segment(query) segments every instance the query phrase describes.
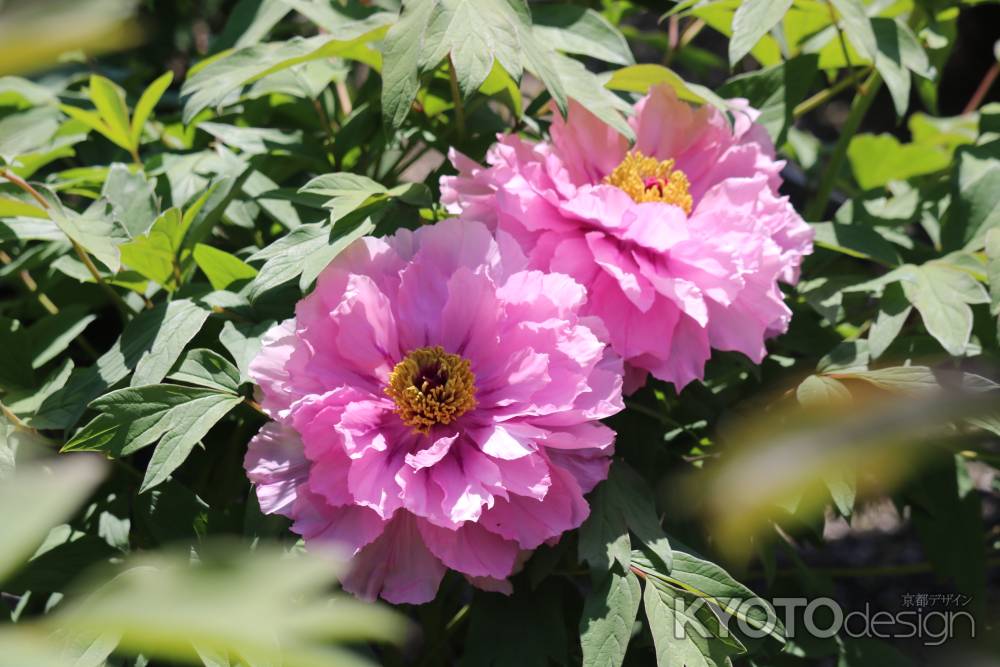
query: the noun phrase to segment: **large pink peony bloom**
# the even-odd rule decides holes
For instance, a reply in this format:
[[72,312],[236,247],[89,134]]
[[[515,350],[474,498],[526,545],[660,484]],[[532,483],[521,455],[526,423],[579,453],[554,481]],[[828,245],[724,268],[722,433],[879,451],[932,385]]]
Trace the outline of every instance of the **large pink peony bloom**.
[[487,168],[454,151],[450,157],[460,174],[441,179],[442,201],[462,218],[483,221],[514,236],[529,255],[531,267],[568,274],[586,287],[590,296],[583,312],[599,316],[608,328],[612,347],[626,359],[626,392],[643,385],[647,372],[679,387],[701,377],[711,349],[740,351],[758,363],[765,354],[764,338],[786,330],[790,316],[777,282],[795,283],[802,256],[812,251],[812,230],[777,191],[783,162],[774,160],[774,147],[763,129],[753,122],[758,113],[741,101],[733,101],[734,127],[713,107],[694,108],[678,100],[669,85],[655,87],[637,104],[630,123],[637,137],[634,145],[579,105],[571,105],[568,120],[554,117],[549,142],[532,143],[512,135],[502,136],[487,154]]
[[567,276],[524,270],[526,259],[513,239],[502,233],[495,238],[483,224],[451,220],[412,233],[405,230],[388,239],[365,238],[349,247],[321,274],[315,291],[297,305],[295,317],[268,331],[250,372],[262,391],[262,405],[272,419],[252,441],[244,463],[264,512],[285,514],[306,540],[341,543],[355,555],[343,587],[366,599],[379,596],[396,603],[420,603],[432,599],[447,567],[465,574],[476,586],[502,591],[524,553],[580,525],[589,512],[583,496],[606,476],[615,433],[596,421],[621,410],[622,363],[594,329],[601,322],[578,314],[586,298],[584,288]]

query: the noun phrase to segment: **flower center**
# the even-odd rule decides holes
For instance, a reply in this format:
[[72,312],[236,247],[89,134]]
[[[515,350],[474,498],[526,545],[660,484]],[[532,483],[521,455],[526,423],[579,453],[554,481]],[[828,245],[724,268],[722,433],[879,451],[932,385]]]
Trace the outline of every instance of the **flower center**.
[[414,349],[392,369],[385,392],[396,403],[396,412],[404,423],[425,435],[435,424],[449,424],[476,405],[475,394],[475,376],[471,370],[470,362],[458,355],[445,352],[441,346]]
[[628,153],[620,164],[604,179],[605,183],[619,188],[637,202],[661,202],[671,204],[682,208],[686,214],[690,214],[694,201],[689,193],[689,181],[682,171],[674,169],[674,160],[657,161],[654,157],[645,156],[641,151],[633,150]]

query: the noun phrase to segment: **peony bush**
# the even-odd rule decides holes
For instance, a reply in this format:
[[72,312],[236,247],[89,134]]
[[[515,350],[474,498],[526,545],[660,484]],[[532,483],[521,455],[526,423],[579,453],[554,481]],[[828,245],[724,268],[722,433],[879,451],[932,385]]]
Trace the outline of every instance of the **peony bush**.
[[[1000,117],[995,3],[867,0],[530,2],[526,0],[252,0],[207,2],[0,3],[0,470],[0,667],[82,667],[395,665],[657,667],[853,666],[988,662],[995,614],[1000,278]],[[842,623],[862,611],[897,619],[891,630]],[[943,642],[925,622],[935,611],[948,620]],[[817,626],[816,605],[831,607],[832,625]]]

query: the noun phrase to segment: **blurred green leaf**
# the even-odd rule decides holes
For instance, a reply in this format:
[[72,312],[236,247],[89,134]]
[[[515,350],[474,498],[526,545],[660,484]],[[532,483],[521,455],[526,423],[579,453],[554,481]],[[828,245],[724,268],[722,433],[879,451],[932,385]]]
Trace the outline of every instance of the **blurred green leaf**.
[[925,145],[909,144],[902,144],[894,137],[888,134],[858,134],[852,138],[848,147],[848,158],[856,180],[865,191],[883,186],[893,180],[903,180],[922,175],[936,173],[949,167],[950,159],[946,151]]
[[536,5],[531,8],[534,34],[540,42],[549,45],[558,51],[600,59],[606,62],[623,66],[634,64],[635,60],[626,40],[619,30],[598,12],[588,8],[567,4],[546,3]]
[[792,5],[792,0],[748,0],[740,3],[735,12],[732,24],[732,32],[728,49],[729,61],[731,68],[746,55],[761,38],[780,22],[785,14]]
[[173,73],[169,71],[155,80],[145,89],[135,107],[129,131],[129,140],[131,145],[137,149],[141,143],[143,129],[149,117],[164,93],[173,81]]

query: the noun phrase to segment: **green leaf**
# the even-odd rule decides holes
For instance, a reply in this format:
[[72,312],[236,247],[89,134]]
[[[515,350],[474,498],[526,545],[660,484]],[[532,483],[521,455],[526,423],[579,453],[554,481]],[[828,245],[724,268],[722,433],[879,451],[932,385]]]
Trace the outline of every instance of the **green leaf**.
[[860,0],[830,0],[841,18],[841,27],[856,50],[864,56],[872,59],[878,51],[877,39],[871,21],[866,13],[864,5]]
[[953,356],[962,356],[970,339],[973,321],[972,304],[989,303],[989,297],[983,287],[969,274],[938,261],[932,261],[913,269],[909,276],[900,281],[905,295],[919,313],[928,332]]
[[59,128],[61,116],[56,109],[49,107],[40,107],[4,116],[0,121],[0,160],[9,163],[15,162],[19,156],[32,153],[47,145]]
[[734,638],[726,635],[717,618],[704,601],[667,586],[658,586],[647,580],[643,594],[644,606],[650,632],[653,638],[657,667],[729,667],[731,656],[745,654],[745,648]]
[[579,539],[579,558],[589,563],[594,572],[608,571],[616,561],[626,570],[631,562],[633,546],[629,537],[629,531],[661,561],[660,568],[669,571],[673,558],[669,542],[661,527],[652,498],[652,493],[642,478],[623,462],[617,461],[611,467],[608,480],[598,486],[591,498],[591,514],[581,527]]
[[173,79],[173,72],[168,71],[153,82],[145,89],[135,107],[130,128],[130,141],[132,146],[138,148],[141,143],[142,133],[145,124],[159,100],[172,83]]
[[156,221],[159,214],[157,199],[155,195],[156,180],[149,179],[139,170],[134,170],[123,164],[114,163],[108,172],[101,194],[111,205],[111,216],[124,230],[128,238],[132,239],[145,235]]
[[552,54],[550,60],[561,81],[567,96],[576,101],[593,114],[630,140],[635,140],[634,132],[623,116],[631,111],[630,105],[605,87],[608,76],[593,74],[581,63],[571,58],[558,54]]
[[796,388],[796,397],[799,403],[804,406],[823,407],[851,401],[850,391],[837,379],[819,375],[810,375]]
[[661,585],[665,585],[708,600],[729,614],[741,619],[751,627],[764,632],[780,642],[784,642],[784,627],[776,615],[772,606],[736,580],[720,566],[697,557],[676,547],[673,553],[673,566],[668,574],[657,568],[644,552],[633,551],[631,564]]
[[26,217],[44,219],[48,219],[48,215],[45,210],[33,204],[15,199],[4,197],[0,197],[0,218],[13,217],[17,217],[21,216]]
[[124,91],[116,84],[104,77],[95,74],[90,76],[89,87],[89,95],[104,124],[105,128],[102,134],[121,147],[132,152],[137,147],[130,139],[129,111],[125,99]]
[[226,290],[238,283],[252,279],[258,274],[256,270],[235,256],[211,246],[199,243],[194,247],[193,256],[198,266],[205,274],[213,288],[217,290]]
[[225,414],[242,401],[241,397],[228,392],[200,388],[156,384],[113,391],[92,402],[90,406],[102,413],[85,426],[64,446],[63,451],[77,451],[84,450],[101,451],[115,457],[126,456],[159,441],[148,464],[140,491],[145,491],[163,482],[185,460],[192,449]]
[[606,83],[606,87],[611,89],[645,94],[652,86],[665,83],[673,88],[679,99],[700,104],[707,103],[717,108],[724,113],[728,113],[729,109],[728,104],[721,98],[706,87],[687,82],[674,71],[661,65],[649,64],[640,64],[616,69]]
[[425,46],[425,35],[434,7],[432,2],[417,0],[411,0],[403,3],[399,18],[386,33],[383,49],[382,91],[381,95],[384,123],[390,127],[400,127],[406,118],[419,89],[419,62]]
[[182,360],[177,369],[169,375],[170,379],[221,391],[229,392],[236,394],[241,383],[241,379],[239,370],[219,354],[211,350],[199,348],[189,351]]
[[49,208],[50,219],[68,236],[102,263],[113,273],[117,272],[121,265],[120,252],[114,238],[118,228],[113,221],[91,215],[81,215],[60,205]]
[[13,477],[4,479],[0,487],[0,508],[18,508],[16,512],[9,511],[0,513],[0,582],[16,570],[37,548],[52,527],[70,517],[102,478],[104,469],[99,460],[84,455],[47,460],[44,465],[19,465]]
[[950,162],[949,154],[944,150],[924,145],[912,144],[902,144],[893,136],[886,134],[858,134],[851,139],[847,154],[856,180],[863,189],[868,190],[881,187],[893,180],[903,180],[922,175],[934,173],[947,168]]
[[175,272],[179,272],[178,253],[191,218],[187,216],[182,216],[178,208],[170,208],[158,217],[146,235],[137,238],[119,247],[123,264],[171,291],[177,288]]
[[862,224],[841,224],[829,222],[811,224],[815,232],[815,241],[818,246],[854,257],[876,261],[887,266],[894,267],[899,265],[902,260],[896,248],[879,234],[872,227]]
[[795,57],[779,65],[733,77],[717,93],[724,98],[745,98],[761,112],[756,122],[765,127],[777,146],[784,143],[788,131],[793,125],[793,112],[796,105],[803,100],[816,76],[818,60],[814,53]]
[[163,379],[180,355],[186,345],[201,329],[210,314],[209,310],[198,303],[185,299],[170,301],[162,313],[163,320],[159,322],[156,337],[150,349],[144,352],[137,362],[130,386],[134,387],[156,383]]
[[[88,313],[86,307],[79,305],[72,305],[61,308],[57,314],[46,317],[32,325],[28,330],[28,337],[31,343],[31,366],[36,369],[47,363],[63,352],[97,317],[94,313]],[[9,353],[10,348],[5,346]]]
[[255,300],[263,293],[295,278],[301,276],[300,284],[307,286],[332,259],[351,243],[372,231],[375,227],[369,218],[354,226],[346,225],[335,225],[332,230],[327,225],[319,224],[302,225],[250,257],[248,261],[265,261],[251,285],[248,298]]
[[871,25],[876,38],[877,46],[874,60],[876,68],[885,82],[893,100],[898,117],[904,115],[909,105],[912,71],[927,77],[931,76],[927,55],[907,25],[898,19],[880,18],[872,18]]
[[256,324],[235,324],[228,320],[224,325],[219,337],[222,344],[234,359],[237,365],[241,382],[246,382],[250,380],[249,373],[249,364],[259,351],[261,347],[261,338],[272,326],[274,322],[267,322]]
[[590,8],[567,4],[545,3],[532,7],[533,31],[538,41],[548,45],[558,51],[596,58],[609,63],[625,66],[634,64],[635,60],[626,40],[619,30],[598,12]]
[[947,248],[965,247],[972,250],[982,247],[987,231],[1000,225],[1000,199],[995,195],[1000,189],[1000,140],[991,140],[984,144],[961,147],[955,153],[956,168],[953,173],[951,186],[952,202],[943,225],[942,240]]
[[748,0],[739,4],[735,12],[732,24],[732,34],[729,44],[729,61],[731,67],[736,65],[757,43],[766,34],[779,23],[792,5],[792,0]]
[[322,205],[331,211],[330,220],[335,223],[357,209],[375,201],[393,198],[399,198],[405,202],[420,205],[430,205],[430,196],[425,185],[417,183],[404,183],[390,189],[365,176],[347,172],[337,172],[316,177],[299,189],[299,193],[316,195],[330,198]]
[[882,296],[879,307],[879,311],[870,329],[868,337],[869,349],[872,359],[878,359],[899,334],[908,317],[912,311],[912,307],[903,292],[902,288],[897,282],[886,287]]
[[620,667],[624,659],[638,611],[642,593],[638,578],[630,571],[616,567],[605,577],[601,586],[594,588],[585,600],[583,613],[580,623],[580,637],[584,667]]
[[380,13],[343,26],[335,38],[325,34],[307,38],[296,37],[286,41],[252,45],[220,56],[194,71],[184,83],[181,92],[186,99],[184,104],[183,121],[189,125],[202,110],[210,107],[219,108],[238,100],[243,87],[267,76],[309,61],[338,57],[362,59],[374,65],[377,54],[366,45],[384,36],[390,15],[386,13]]

